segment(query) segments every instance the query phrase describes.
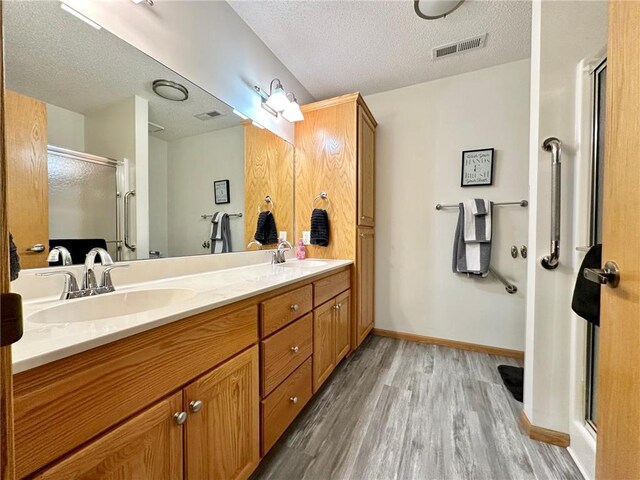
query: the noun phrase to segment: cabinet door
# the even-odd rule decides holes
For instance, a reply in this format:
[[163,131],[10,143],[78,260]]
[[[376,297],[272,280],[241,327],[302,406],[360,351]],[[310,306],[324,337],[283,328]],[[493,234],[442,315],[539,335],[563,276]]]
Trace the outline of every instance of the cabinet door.
[[233,358],[189,385],[185,389],[185,410],[189,412],[189,417],[186,423],[186,468],[187,478],[193,480],[207,479],[224,480],[247,479],[259,462],[259,377],[258,346],[254,346]]
[[361,106],[358,109],[358,225],[374,227],[375,195],[375,127]]
[[330,301],[315,309],[314,314],[314,338],[313,361],[313,388],[314,394],[318,390],[331,373],[335,367],[335,348],[334,317],[335,305],[334,301]]
[[373,327],[374,321],[374,266],[375,258],[374,254],[375,244],[374,230],[369,228],[360,228],[358,231],[358,251],[356,264],[357,280],[356,322],[356,346],[360,345],[369,333]]
[[[46,267],[49,248],[48,191],[47,128],[47,115],[46,104],[30,97],[21,95],[11,91],[6,91],[6,117],[7,191],[8,227],[14,238],[20,257],[22,268]],[[44,249],[40,251],[36,249],[28,250],[36,245],[43,245]]]
[[182,393],[179,392],[147,409],[115,429],[83,447],[75,453],[36,476],[37,479],[56,479],[65,480],[80,479],[103,480],[158,479],[174,480],[182,478],[183,464],[182,426],[178,425],[174,415],[182,410]]
[[336,365],[349,353],[350,349],[351,339],[350,340],[351,332],[352,313],[351,304],[351,292],[350,290],[343,293],[336,298],[335,325],[335,345],[336,357],[335,361]]

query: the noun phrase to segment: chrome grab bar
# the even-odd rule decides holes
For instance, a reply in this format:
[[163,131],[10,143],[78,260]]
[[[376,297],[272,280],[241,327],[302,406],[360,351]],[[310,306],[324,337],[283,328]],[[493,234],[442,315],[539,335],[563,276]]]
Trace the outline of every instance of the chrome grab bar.
[[510,294],[515,294],[518,290],[516,286],[512,284],[507,280],[492,267],[490,267],[489,270],[494,276],[499,281],[505,286],[505,290]]
[[135,244],[131,244],[129,236],[130,222],[130,197],[136,195],[135,190],[130,190],[125,193],[124,198],[124,243],[127,248],[132,251],[136,250]]
[[554,137],[549,137],[544,141],[542,146],[543,150],[551,153],[552,164],[551,173],[551,219],[550,242],[550,255],[543,257],[541,261],[542,266],[548,270],[556,269],[559,264],[560,235],[561,229],[561,141]]

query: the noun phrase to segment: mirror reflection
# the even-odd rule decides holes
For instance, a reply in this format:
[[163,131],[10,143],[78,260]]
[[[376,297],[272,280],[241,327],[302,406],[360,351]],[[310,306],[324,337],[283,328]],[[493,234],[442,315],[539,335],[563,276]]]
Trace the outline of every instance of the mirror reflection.
[[98,30],[72,17],[55,2],[8,2],[5,9],[7,107],[9,198],[9,227],[21,256],[23,268],[82,263],[87,252],[94,247],[104,247],[116,261],[242,251],[270,247],[281,237],[293,239],[293,146],[247,119],[241,113],[104,29]]

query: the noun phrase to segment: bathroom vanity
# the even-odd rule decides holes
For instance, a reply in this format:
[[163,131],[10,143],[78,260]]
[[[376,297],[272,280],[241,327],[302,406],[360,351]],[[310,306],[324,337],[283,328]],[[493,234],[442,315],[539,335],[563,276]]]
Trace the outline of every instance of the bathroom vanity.
[[[14,393],[17,477],[43,478],[149,478],[236,479],[247,478],[340,361],[351,351],[352,303],[350,291],[352,271],[351,261],[307,261],[271,265],[261,264],[146,283],[101,296],[64,302],[52,301],[26,304],[26,334],[15,350]],[[77,322],[67,321],[61,307],[115,298],[126,305],[128,294],[157,292],[193,291],[192,296],[183,296],[163,307],[114,318],[107,317]],[[41,312],[53,310],[57,313],[45,317]]]

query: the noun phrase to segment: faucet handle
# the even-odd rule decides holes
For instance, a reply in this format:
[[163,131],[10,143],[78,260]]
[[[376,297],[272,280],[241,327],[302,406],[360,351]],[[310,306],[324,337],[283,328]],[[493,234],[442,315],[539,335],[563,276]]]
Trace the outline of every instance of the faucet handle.
[[111,276],[110,272],[115,269],[120,268],[126,268],[130,266],[129,264],[114,264],[109,266],[103,270],[100,288],[100,292],[112,292],[116,290],[112,282]]
[[39,273],[35,274],[38,276],[46,276],[65,275],[65,282],[64,286],[63,291],[60,297],[61,300],[65,300],[73,297],[73,295],[79,292],[77,281],[75,275],[70,271],[62,270],[64,271],[58,271]]

